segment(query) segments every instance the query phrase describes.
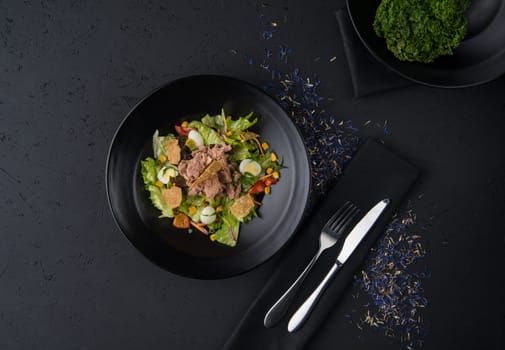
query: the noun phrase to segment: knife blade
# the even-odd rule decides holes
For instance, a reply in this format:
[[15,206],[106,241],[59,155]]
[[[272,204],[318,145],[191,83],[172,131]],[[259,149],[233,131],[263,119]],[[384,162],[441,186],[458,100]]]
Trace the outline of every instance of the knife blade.
[[318,286],[300,307],[296,311],[291,318],[288,324],[288,332],[294,332],[300,328],[308,317],[310,313],[322,294],[322,293],[332,278],[342,265],[346,262],[353,252],[359,245],[362,240],[373,226],[382,213],[389,204],[389,199],[383,199],[370,209],[366,215],[358,222],[347,236],[334,264],[327,274]]

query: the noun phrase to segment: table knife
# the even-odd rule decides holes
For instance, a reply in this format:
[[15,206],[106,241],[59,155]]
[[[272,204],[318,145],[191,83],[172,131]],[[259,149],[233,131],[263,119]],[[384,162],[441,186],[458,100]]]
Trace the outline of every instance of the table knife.
[[376,221],[380,216],[389,203],[389,199],[383,199],[374,206],[355,226],[347,236],[334,264],[327,274],[318,286],[292,316],[288,324],[288,331],[293,332],[299,329],[303,324],[316,304],[323,292],[332,278],[339,269],[345,263],[362,240],[373,226]]

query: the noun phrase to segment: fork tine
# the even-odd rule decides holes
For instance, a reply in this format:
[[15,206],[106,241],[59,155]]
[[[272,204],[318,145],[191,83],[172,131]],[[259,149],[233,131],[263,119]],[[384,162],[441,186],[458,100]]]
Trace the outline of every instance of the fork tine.
[[347,201],[330,217],[325,225],[326,226],[330,225],[340,218],[344,213],[344,212],[348,210],[349,206],[353,205],[348,201]]
[[352,214],[357,208],[353,203],[350,203],[350,204],[344,213],[340,216],[339,220],[337,220],[331,223],[329,223],[329,226],[332,228],[336,228],[334,227],[343,221],[348,217],[348,215]]
[[326,228],[330,229],[336,225],[338,225],[341,221],[345,219],[345,218],[349,213],[349,212],[353,210],[354,205],[350,202],[346,202],[342,208],[340,208],[344,210],[339,210],[339,215],[337,216],[333,216],[327,221]]
[[349,225],[359,212],[360,211],[357,207],[353,206],[352,210],[348,214],[338,225],[333,228],[333,230],[334,232],[338,232],[343,230]]

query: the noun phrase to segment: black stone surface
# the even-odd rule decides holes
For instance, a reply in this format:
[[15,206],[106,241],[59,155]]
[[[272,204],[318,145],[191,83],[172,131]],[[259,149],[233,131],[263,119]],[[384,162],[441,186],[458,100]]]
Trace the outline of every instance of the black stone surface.
[[[424,287],[430,304],[424,315],[428,330],[423,349],[502,349],[505,345],[505,228],[505,77],[482,86],[461,90],[441,90],[418,86],[355,100],[334,13],[345,1],[133,1],[0,0],[0,349],[220,349],[238,321],[275,266],[277,258],[244,275],[225,280],[205,281],[186,279],[161,270],[139,254],[117,229],[107,207],[104,186],[104,165],[109,142],[120,121],[138,99],[169,80],[192,74],[207,73],[232,75],[262,86],[271,79],[269,74],[243,60],[242,53],[262,59],[267,42],[261,38],[260,14],[282,24],[274,38],[296,49],[287,66],[297,66],[307,75],[317,73],[322,81],[320,94],[334,99],[325,109],[360,126],[368,120],[381,123],[388,119],[389,136],[374,128],[361,128],[361,136],[381,136],[388,145],[422,168],[423,176],[414,193],[423,195],[416,205],[417,218],[429,224],[422,233],[429,256],[421,262],[434,272]],[[359,330],[342,316],[361,305],[350,295],[346,295],[309,349],[402,349],[405,345],[371,329]]]

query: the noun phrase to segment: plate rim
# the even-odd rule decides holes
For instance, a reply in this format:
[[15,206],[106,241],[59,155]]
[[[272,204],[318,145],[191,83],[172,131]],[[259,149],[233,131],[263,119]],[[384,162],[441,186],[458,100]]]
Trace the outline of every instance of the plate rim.
[[[293,239],[306,217],[310,202],[310,195],[313,183],[312,176],[312,168],[310,160],[309,152],[302,133],[300,129],[285,110],[275,98],[257,86],[245,80],[231,76],[216,74],[194,74],[180,77],[169,81],[151,90],[138,100],[129,110],[119,123],[112,136],[108,148],[105,162],[104,181],[108,207],[116,226],[122,234],[136,250],[141,255],[155,265],[166,271],[176,275],[192,279],[207,280],[216,280],[238,276],[246,273],[266,263],[283,250]],[[308,182],[305,193],[303,193],[304,201],[300,217],[297,223],[287,239],[268,257],[248,267],[237,272],[214,274],[211,276],[205,276],[201,274],[197,274],[187,273],[170,269],[152,258],[137,246],[125,231],[118,219],[111,201],[110,185],[108,179],[109,175],[112,151],[119,133],[127,121],[138,107],[150,97],[159,91],[171,85],[193,79],[222,79],[245,85],[271,100],[282,110],[290,121],[301,142],[307,162],[306,163],[308,174]]]

